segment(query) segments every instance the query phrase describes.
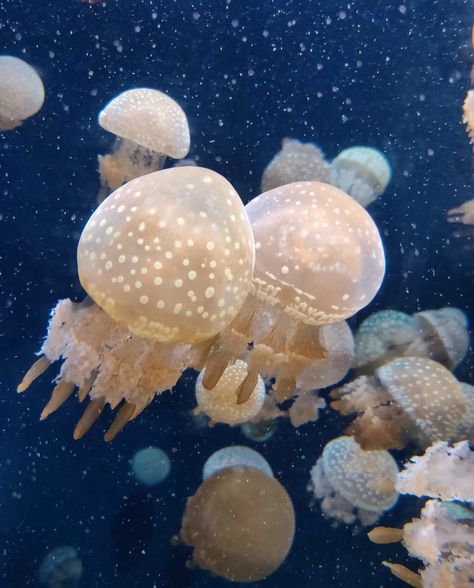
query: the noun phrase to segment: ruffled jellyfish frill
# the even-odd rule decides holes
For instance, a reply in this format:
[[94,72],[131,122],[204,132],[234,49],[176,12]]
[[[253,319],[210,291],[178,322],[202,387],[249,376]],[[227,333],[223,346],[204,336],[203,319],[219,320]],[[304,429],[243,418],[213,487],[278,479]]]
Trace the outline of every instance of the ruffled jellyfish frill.
[[78,386],[80,401],[89,395],[91,400],[74,433],[75,438],[80,438],[98,417],[106,402],[113,408],[125,401],[105,437],[108,441],[131,419],[136,417],[158,393],[173,386],[184,369],[191,366],[201,369],[210,345],[217,334],[235,318],[248,294],[254,262],[254,242],[250,224],[243,206],[236,192],[224,178],[209,170],[197,167],[182,167],[155,172],[129,182],[107,198],[91,216],[81,236],[78,248],[79,280],[91,298],[79,304],[61,300],[53,312],[41,357],[28,372],[17,389],[22,392],[54,361],[64,359],[55,389],[42,414],[43,419],[59,407]]
[[5,55],[0,55],[0,131],[12,130],[21,125],[23,121],[37,113],[42,107],[45,95],[43,83],[35,69],[21,59],[13,56]]
[[161,448],[150,446],[137,451],[134,455],[131,461],[132,472],[136,480],[145,486],[153,486],[158,484],[165,480],[169,474],[171,469],[171,463],[167,454]]
[[117,136],[116,142],[111,155],[99,155],[99,168],[101,180],[101,190],[99,194],[99,201],[109,193],[130,180],[162,168],[166,157],[178,159],[186,157],[190,144],[190,135],[186,115],[178,104],[172,98],[157,90],[146,88],[135,88],[123,92],[109,102],[100,113],[98,121],[101,127]]
[[261,187],[261,191],[265,192],[278,187],[295,182],[306,181],[312,181],[329,182],[329,172],[330,168],[321,149],[313,143],[303,143],[295,139],[285,138],[282,142],[282,149],[278,152],[265,169],[262,176]]
[[76,548],[69,546],[61,546],[51,550],[46,556],[42,562],[38,574],[39,583],[49,588],[77,588],[83,572],[83,566]]
[[423,448],[438,440],[447,440],[454,436],[466,412],[466,406],[460,384],[450,371],[440,364],[428,358],[404,357],[395,359],[377,369],[374,376],[363,376],[331,392],[332,402],[331,407],[345,416],[354,413],[359,414],[348,428],[347,433],[355,436],[360,445],[365,449],[401,449],[411,441]]
[[188,499],[179,538],[193,548],[191,564],[229,580],[240,582],[253,582],[268,577],[284,562],[292,545],[295,528],[294,510],[289,495],[277,480],[254,468],[235,466],[218,471],[205,480],[194,495]]
[[346,192],[365,208],[384,192],[391,178],[391,167],[386,157],[379,151],[370,147],[356,146],[344,150],[332,161],[330,171],[330,182]]
[[358,521],[362,525],[373,524],[386,511],[393,507],[399,498],[395,486],[398,469],[396,462],[388,452],[383,450],[365,451],[359,446],[353,437],[343,436],[329,442],[325,447],[322,455],[311,470],[311,481],[309,487],[321,504],[322,512],[327,516],[345,524],[352,524]]
[[[287,185],[260,195],[245,206],[253,228],[256,245],[256,262],[251,291],[239,315],[229,327],[221,332],[211,350],[203,383],[211,389],[219,379],[226,366],[237,357],[248,364],[249,373],[239,392],[239,401],[245,400],[254,388],[257,375],[276,378],[274,392],[279,402],[292,397],[298,388],[307,389],[333,384],[343,377],[350,365],[353,351],[352,335],[342,321],[364,307],[375,295],[381,283],[385,268],[383,247],[375,224],[366,211],[352,199],[335,187],[317,182],[301,182]],[[334,357],[326,362],[331,356],[331,345],[335,351]],[[332,343],[339,337],[341,346]]]

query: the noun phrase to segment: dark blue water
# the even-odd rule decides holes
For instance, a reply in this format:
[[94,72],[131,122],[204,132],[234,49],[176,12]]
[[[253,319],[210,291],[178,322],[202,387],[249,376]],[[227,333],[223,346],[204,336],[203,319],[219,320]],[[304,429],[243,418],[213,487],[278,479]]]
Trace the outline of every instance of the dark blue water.
[[[353,326],[375,309],[392,308],[409,312],[451,304],[465,309],[474,322],[473,257],[451,238],[445,219],[445,210],[472,197],[472,154],[460,118],[471,66],[470,29],[474,8],[470,0],[362,1],[209,0],[205,2],[178,1],[112,0],[92,6],[77,0],[0,0],[0,53],[20,56],[39,69],[48,95],[42,111],[17,130],[0,135],[0,313],[0,587],[37,586],[36,572],[45,553],[59,544],[77,545],[84,563],[83,587],[209,587],[229,585],[223,580],[184,567],[190,551],[170,546],[169,538],[178,531],[186,498],[200,485],[202,463],[216,449],[228,444],[246,442],[239,431],[222,426],[209,430],[196,430],[187,412],[194,405],[191,376],[172,393],[163,394],[111,444],[103,443],[100,423],[80,442],[72,441],[72,429],[81,412],[73,400],[42,424],[37,418],[48,397],[53,370],[20,398],[15,387],[40,345],[50,309],[59,298],[83,296],[76,274],[75,249],[81,229],[94,207],[98,186],[97,153],[107,153],[112,138],[97,125],[97,114],[108,100],[128,87],[147,86],[163,90],[178,100],[188,116],[192,137],[191,155],[229,179],[246,202],[258,193],[261,173],[286,136],[319,143],[330,158],[346,147],[363,143],[384,151],[393,166],[393,180],[384,196],[369,209],[384,235],[389,270],[378,298],[352,321]],[[285,564],[258,587],[373,587],[401,585],[379,564],[382,558],[418,566],[399,546],[376,547],[363,534],[353,537],[349,528],[333,529],[317,510],[311,513],[306,488],[310,470],[326,442],[341,433],[345,425],[329,412],[320,421],[297,430],[283,422],[269,443],[258,447],[292,497],[296,511],[297,532],[293,549]],[[129,477],[129,460],[138,448],[153,443],[165,449],[172,460],[172,473],[164,483],[146,492]],[[401,524],[416,514],[420,504],[405,497],[381,524]],[[462,380],[473,382],[473,361],[469,356],[458,373]]]

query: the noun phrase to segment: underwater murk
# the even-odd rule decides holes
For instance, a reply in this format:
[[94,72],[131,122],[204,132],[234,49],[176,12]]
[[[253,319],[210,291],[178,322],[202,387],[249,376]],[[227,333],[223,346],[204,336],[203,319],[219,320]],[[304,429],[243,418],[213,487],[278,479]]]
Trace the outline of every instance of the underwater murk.
[[288,586],[474,588],[474,365],[470,338],[474,314],[474,231],[473,152],[474,131],[473,4],[471,0],[328,1],[158,0],[0,0],[0,256],[1,320],[0,587],[222,587],[242,584],[280,588]]

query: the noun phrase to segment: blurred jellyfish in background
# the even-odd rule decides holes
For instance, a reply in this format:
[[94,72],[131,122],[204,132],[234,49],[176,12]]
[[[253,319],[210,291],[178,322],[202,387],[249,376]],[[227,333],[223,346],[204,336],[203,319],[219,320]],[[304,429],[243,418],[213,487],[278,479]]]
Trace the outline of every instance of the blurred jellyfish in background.
[[23,121],[37,113],[42,107],[45,95],[43,83],[36,71],[26,62],[16,57],[7,55],[0,55],[0,131],[12,130],[21,125]]
[[46,556],[42,562],[38,574],[39,583],[49,588],[77,588],[83,572],[83,566],[77,550],[71,546],[60,546],[50,551]]
[[463,121],[467,126],[467,131],[472,144],[474,141],[474,90],[470,89],[467,93],[463,106]]
[[295,139],[285,138],[282,142],[282,150],[278,152],[265,169],[262,176],[261,185],[261,191],[264,192],[290,183],[302,181],[317,181],[329,183],[329,172],[330,168],[321,149],[313,143],[303,143]]
[[179,538],[193,549],[191,564],[229,580],[240,582],[253,582],[265,578],[274,572],[285,560],[293,543],[295,524],[294,510],[290,497],[282,485],[274,478],[257,469],[239,466],[234,466],[216,472],[204,481],[193,496],[188,498]]
[[474,386],[468,383],[460,382],[461,390],[464,398],[466,409],[464,418],[460,423],[456,432],[453,437],[453,440],[460,441],[467,440],[474,445]]
[[[240,313],[229,327],[220,332],[210,352],[203,381],[205,388],[213,388],[229,363],[238,358],[248,363],[248,374],[240,388],[237,401],[244,402],[254,389],[259,373],[265,378],[274,377],[273,391],[278,402],[291,398],[297,389],[308,389],[337,382],[346,372],[352,360],[353,342],[350,331],[343,321],[369,303],[378,290],[384,275],[385,265],[383,248],[378,230],[368,213],[350,197],[333,186],[316,182],[304,182],[290,184],[265,193],[252,200],[246,207],[255,236],[256,262],[251,291]],[[331,346],[336,355],[331,359]],[[342,366],[337,365],[342,358]]]
[[331,163],[330,170],[330,183],[342,189],[363,206],[366,207],[383,194],[391,179],[391,167],[386,157],[376,149],[368,147],[357,146],[342,150]]
[[278,425],[276,419],[265,419],[258,421],[250,421],[243,423],[240,427],[242,434],[249,440],[258,443],[264,443],[270,440],[274,435]]
[[330,406],[345,416],[354,413],[358,415],[345,431],[354,436],[363,449],[401,449],[411,442],[422,448],[426,447],[436,440],[449,440],[454,436],[466,413],[466,405],[460,384],[453,374],[442,365],[427,358],[404,357],[393,360],[376,369],[374,376],[363,376],[331,392],[331,397],[335,399]]
[[363,526],[373,524],[386,511],[392,508],[398,500],[398,493],[395,488],[398,467],[392,456],[386,450],[364,451],[353,437],[343,436],[330,441],[325,447],[321,456],[311,470],[311,479],[309,487],[317,500],[321,502],[321,510],[327,516],[345,524],[359,523]]
[[146,486],[154,486],[165,480],[169,475],[171,468],[171,463],[169,457],[164,451],[157,447],[148,447],[140,450],[134,455],[131,461],[132,471],[135,478],[138,482]]
[[101,127],[117,136],[112,153],[104,156],[99,155],[99,167],[101,182],[101,191],[99,195],[99,201],[126,182],[138,177],[162,169],[166,156],[178,159],[184,158],[188,154],[190,143],[190,134],[186,116],[182,109],[174,100],[158,90],[146,88],[138,88],[125,91],[110,101],[100,113],[98,121]]
[[91,400],[75,430],[74,438],[81,438],[98,418],[106,402],[113,408],[124,402],[104,438],[110,440],[148,405],[155,395],[174,386],[184,369],[191,366],[201,371],[214,337],[235,318],[246,299],[251,283],[254,260],[254,243],[251,226],[241,200],[229,182],[213,171],[198,167],[180,167],[163,170],[135,179],[120,188],[95,210],[82,233],[78,247],[78,267],[81,284],[90,297],[78,305],[69,300],[60,301],[53,311],[41,356],[28,372],[18,387],[19,392],[24,391],[53,362],[63,358],[60,374],[50,400],[41,414],[42,420],[56,410],[77,388],[80,401],[90,396]]
[[238,403],[238,390],[248,373],[247,364],[240,359],[228,365],[214,388],[208,389],[204,387],[203,382],[205,375],[205,370],[201,371],[196,381],[195,392],[198,405],[194,414],[204,413],[211,419],[209,424],[224,423],[231,425],[236,425],[250,420],[258,414],[262,407],[265,400],[265,384],[259,375],[255,387],[245,402]]
[[205,480],[217,472],[228,467],[241,466],[258,469],[268,476],[274,477],[271,467],[265,458],[258,452],[248,447],[236,445],[220,449],[211,455],[204,464],[202,478]]

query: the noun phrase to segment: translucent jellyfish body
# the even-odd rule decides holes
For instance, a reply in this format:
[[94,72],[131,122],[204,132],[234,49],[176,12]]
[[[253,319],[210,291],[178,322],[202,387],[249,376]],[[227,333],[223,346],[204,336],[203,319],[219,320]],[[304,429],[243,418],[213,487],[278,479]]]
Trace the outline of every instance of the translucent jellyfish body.
[[474,445],[474,386],[460,381],[461,388],[465,403],[466,408],[466,412],[453,437],[453,440],[458,441],[466,440]]
[[200,373],[197,379],[195,389],[198,406],[196,411],[205,413],[211,419],[210,424],[221,423],[236,425],[250,420],[255,417],[262,407],[265,399],[265,384],[259,375],[255,387],[245,402],[238,402],[238,392],[242,383],[248,374],[247,365],[244,361],[237,360],[233,363],[228,365],[214,388],[208,389],[204,387],[203,382],[205,375],[205,370]]
[[463,122],[467,125],[467,130],[471,143],[474,142],[474,90],[470,89],[467,93],[463,106]]
[[38,574],[38,579],[41,584],[50,588],[75,588],[79,586],[79,582],[83,572],[83,568],[82,563],[76,548],[69,546],[60,546],[50,551],[46,556],[41,564]]
[[204,480],[208,478],[217,472],[226,468],[237,466],[243,466],[258,469],[268,476],[273,477],[273,472],[267,460],[258,452],[248,447],[239,445],[237,446],[231,446],[220,449],[211,455],[204,464],[202,476]]
[[346,524],[351,524],[357,521],[364,525],[372,524],[387,510],[393,507],[399,497],[395,485],[398,469],[396,462],[388,452],[383,450],[363,451],[353,437],[343,436],[329,442],[325,447],[322,454],[311,471],[311,481],[310,486],[316,498],[321,501],[321,508],[324,514]]
[[42,415],[42,419],[58,408],[77,386],[81,400],[89,394],[92,400],[74,433],[76,438],[81,437],[98,416],[106,402],[113,407],[126,400],[105,438],[110,439],[131,419],[141,412],[156,394],[174,385],[183,369],[192,365],[200,370],[212,338],[235,318],[248,294],[254,261],[254,244],[250,223],[238,195],[225,179],[212,171],[197,167],[179,167],[149,174],[122,186],[99,206],[86,225],[78,245],[78,266],[81,283],[95,303],[89,299],[80,304],[62,300],[53,312],[47,336],[42,348],[43,355],[27,374],[17,390],[22,391],[53,361],[64,359],[56,388]]
[[164,451],[157,447],[148,447],[140,450],[134,455],[131,461],[132,471],[134,476],[137,481],[146,486],[153,486],[165,480],[169,474],[171,467],[171,463],[169,457]]
[[285,138],[282,142],[282,149],[275,156],[265,169],[263,173],[261,184],[261,191],[264,192],[291,183],[301,181],[314,181],[329,182],[329,165],[325,158],[324,154],[319,147],[312,143],[303,143],[295,139]]
[[356,146],[344,150],[332,161],[330,171],[330,182],[345,191],[364,207],[366,207],[385,191],[391,177],[391,167],[385,156],[375,148]]
[[254,468],[235,466],[217,472],[205,480],[198,489],[195,495],[188,499],[180,533],[181,540],[193,547],[192,563],[219,576],[229,580],[241,582],[252,582],[265,578],[271,574],[284,562],[292,545],[295,527],[294,512],[291,500],[283,486],[275,479]]
[[0,55],[0,131],[11,130],[21,125],[23,121],[37,113],[43,105],[45,93],[42,81],[37,72],[28,63],[14,56]]
[[212,349],[203,382],[209,389],[215,385],[228,363],[237,357],[247,362],[250,371],[242,386],[239,398],[245,399],[254,387],[258,374],[276,377],[275,392],[279,400],[291,397],[297,388],[310,388],[335,383],[348,370],[354,345],[349,329],[342,321],[370,302],[380,286],[384,273],[384,252],[376,226],[366,211],[351,198],[333,186],[316,182],[303,182],[288,185],[266,192],[247,204],[246,209],[252,224],[256,245],[256,262],[252,290],[239,315],[229,328],[222,331]]
[[112,153],[105,156],[99,156],[99,169],[101,178],[102,192],[104,196],[126,182],[143,175],[158,170],[163,166],[164,160],[167,156],[179,159],[184,158],[189,151],[190,141],[189,128],[185,114],[181,108],[174,100],[158,90],[146,88],[135,88],[123,92],[108,103],[99,115],[99,125],[118,137]]
[[450,371],[440,364],[427,358],[404,357],[393,360],[377,369],[374,376],[362,376],[338,389],[331,392],[331,397],[337,399],[331,403],[332,408],[344,415],[355,413],[359,415],[347,429],[347,433],[354,435],[361,446],[365,449],[377,449],[402,448],[412,441],[424,448],[437,440],[448,440],[454,435],[466,412],[466,407],[460,384]]

